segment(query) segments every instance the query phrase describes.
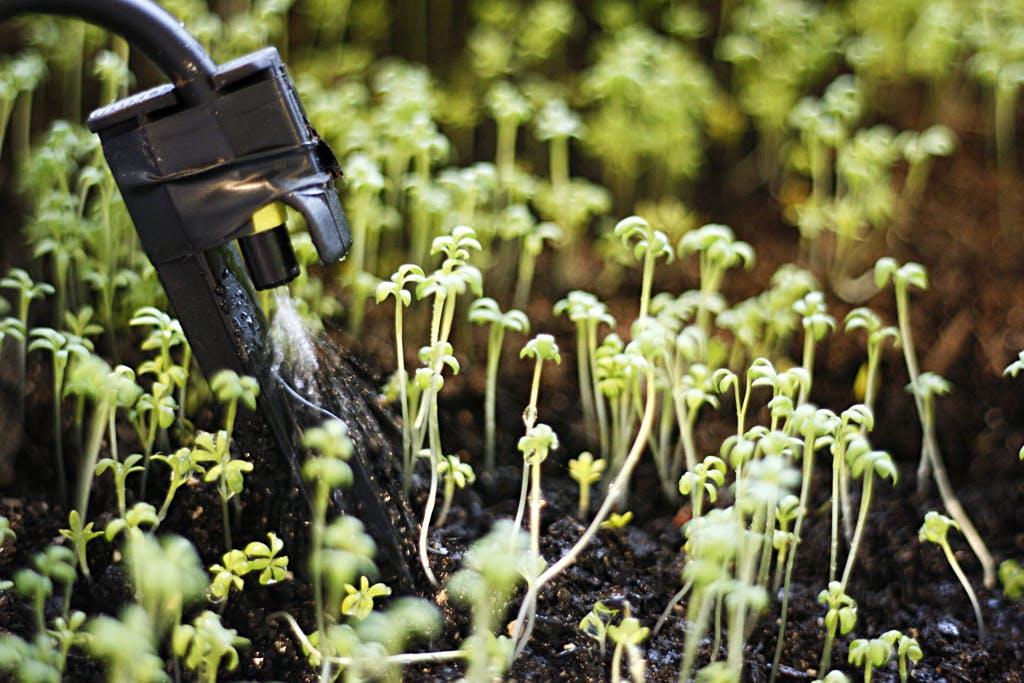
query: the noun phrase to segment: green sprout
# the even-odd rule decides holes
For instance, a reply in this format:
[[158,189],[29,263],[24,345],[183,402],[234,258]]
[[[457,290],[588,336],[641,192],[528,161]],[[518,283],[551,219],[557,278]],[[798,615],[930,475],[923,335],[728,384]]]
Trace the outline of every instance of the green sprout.
[[163,521],[178,490],[190,481],[195,474],[201,474],[205,472],[205,468],[196,461],[197,449],[182,446],[171,455],[155,454],[151,458],[165,463],[169,469],[169,481],[164,500],[158,513],[159,520]]
[[935,543],[941,547],[946,558],[969,598],[977,621],[979,640],[984,641],[987,636],[980,605],[977,597],[948,542],[948,532],[951,527],[959,530],[960,528],[956,521],[936,511],[929,511],[925,516],[924,522],[919,531],[919,538],[921,542],[927,541]]
[[708,224],[684,234],[677,246],[678,256],[682,258],[694,253],[699,254],[700,279],[700,291],[701,295],[695,322],[706,338],[711,338],[711,313],[713,300],[719,293],[724,276],[727,271],[741,265],[748,269],[754,265],[755,253],[751,245],[736,239],[731,227],[719,224]]
[[645,219],[634,215],[619,221],[614,228],[614,235],[619,237],[625,247],[632,248],[635,257],[643,262],[642,286],[638,319],[646,318],[649,310],[655,263],[658,258],[665,258],[669,263],[676,257],[670,245],[668,236],[661,231],[653,228]]
[[221,503],[225,548],[230,550],[232,546],[228,502],[244,490],[244,474],[253,470],[254,464],[248,460],[231,458],[230,441],[227,431],[221,429],[216,435],[202,431],[198,432],[194,440],[195,446],[194,458],[197,463],[210,463],[209,467],[205,469],[204,479],[207,483],[216,482]]
[[691,503],[692,517],[699,517],[703,512],[703,504],[705,495],[709,503],[714,503],[717,498],[718,489],[724,485],[726,469],[725,463],[720,457],[709,455],[691,470],[682,475],[679,481],[679,492],[683,495],[691,495]]
[[473,302],[468,313],[469,321],[476,324],[489,324],[486,369],[486,382],[484,407],[485,417],[485,471],[492,477],[495,473],[495,436],[497,384],[500,359],[505,334],[508,329],[525,335],[529,332],[530,324],[526,314],[516,308],[503,313],[494,299],[487,297],[482,297]]
[[13,580],[15,589],[23,596],[30,600],[35,612],[37,632],[42,634],[45,630],[45,608],[47,599],[54,595],[55,583],[65,586],[62,615],[66,618],[69,614],[71,590],[77,576],[75,567],[76,557],[73,551],[61,545],[50,545],[42,552],[36,554],[32,561],[33,568],[23,568],[14,573]]
[[110,458],[103,458],[96,464],[95,471],[97,478],[109,470],[114,478],[116,496],[119,513],[123,518],[126,514],[126,481],[129,475],[136,472],[142,472],[144,468],[136,464],[144,458],[141,454],[131,454],[122,463]]
[[[1013,559],[1008,559],[1000,563],[998,573],[999,581],[1002,586],[1004,595],[1008,600],[1017,601],[1024,597],[1024,569],[1019,562]],[[2,528],[0,528],[0,538],[2,538]]]
[[9,334],[17,342],[15,360],[15,368],[17,372],[18,420],[25,418],[25,374],[26,338],[29,334],[29,310],[33,301],[52,295],[56,290],[48,283],[38,283],[33,281],[29,273],[21,268],[11,268],[0,282],[0,289],[13,290],[16,294],[17,301],[13,304],[17,310],[17,320],[19,325],[14,333],[9,332],[13,329],[11,325],[6,326]]
[[476,476],[470,463],[462,462],[457,455],[447,455],[441,459],[438,465],[438,473],[444,484],[443,491],[443,504],[436,523],[438,527],[443,525],[449,511],[454,496],[455,488],[462,489],[475,482]]
[[73,357],[78,358],[89,354],[89,350],[82,341],[50,328],[37,328],[32,331],[32,341],[29,346],[29,350],[43,349],[50,352],[52,359],[52,378],[54,409],[54,454],[59,501],[63,505],[67,500],[67,485],[65,473],[63,447],[63,409],[64,389],[68,365]]
[[601,523],[600,529],[611,530],[626,528],[633,519],[634,515],[632,511],[627,511],[623,513],[610,512],[606,520]]
[[861,437],[855,437],[846,447],[845,457],[852,477],[861,477],[863,482],[858,516],[841,581],[842,593],[846,592],[865,526],[873,492],[873,483],[876,477],[883,479],[889,478],[895,487],[898,477],[898,471],[894,462],[889,454],[883,451],[872,450],[869,443]]
[[163,661],[159,656],[154,640],[155,632],[147,614],[140,606],[130,605],[121,611],[120,618],[101,616],[91,619],[85,627],[89,637],[86,642],[89,653],[105,662],[107,669],[107,680],[113,683],[144,683],[168,681]]
[[892,659],[894,652],[893,646],[887,641],[881,638],[869,639],[855,639],[849,646],[848,662],[864,668],[864,683],[871,683],[874,669],[884,666]]
[[284,542],[273,532],[267,532],[268,543],[257,541],[249,542],[243,551],[248,559],[249,572],[259,572],[258,581],[262,585],[271,585],[285,579],[288,573],[289,557],[279,554],[284,547]]
[[226,406],[223,430],[226,434],[226,440],[230,440],[232,436],[239,402],[250,410],[256,410],[256,399],[260,391],[259,384],[254,377],[240,376],[231,369],[219,370],[211,379],[210,387],[217,399]]
[[238,636],[237,631],[223,626],[219,614],[205,610],[194,619],[192,625],[180,625],[172,637],[172,650],[177,657],[182,657],[186,667],[197,673],[198,679],[206,683],[214,683],[218,678],[218,672],[222,666],[228,671],[234,671],[239,663],[238,647],[245,647],[251,643],[248,639]]
[[418,265],[404,264],[391,276],[390,281],[383,281],[376,288],[376,302],[381,303],[389,296],[395,297],[394,327],[396,346],[396,357],[398,372],[403,434],[403,486],[407,492],[411,485],[414,460],[412,443],[413,439],[412,432],[411,412],[408,393],[408,374],[405,368],[403,309],[411,305],[411,294],[406,289],[407,285],[423,283],[424,272]]
[[606,640],[608,628],[612,618],[618,614],[619,610],[608,606],[599,601],[594,604],[592,609],[580,622],[578,627],[580,631],[598,643],[601,658],[603,659],[606,653]]
[[[305,430],[302,441],[304,446],[313,450],[318,454],[307,458],[302,468],[302,479],[313,486],[312,494],[310,572],[316,610],[316,621],[318,632],[325,633],[326,597],[323,583],[330,570],[327,560],[331,553],[326,544],[328,530],[326,521],[331,491],[351,484],[353,475],[350,467],[345,461],[352,456],[353,448],[346,426],[341,421],[332,419],[324,422],[321,426]],[[344,576],[337,579],[341,584],[350,581],[352,577]],[[373,554],[371,542],[369,553]]]
[[[541,465],[547,457],[550,451],[555,450],[559,447],[559,441],[557,436],[550,426],[543,423],[529,426],[526,435],[519,440],[518,447],[523,454],[524,462],[524,471],[528,471],[530,475],[529,501],[530,505],[530,550],[534,558],[540,558],[540,513],[542,505],[541,488]],[[523,501],[521,496],[520,505],[520,511],[523,506]],[[517,521],[521,519],[521,515],[517,515]]]
[[793,305],[794,311],[800,315],[804,331],[804,343],[802,361],[802,366],[809,381],[801,386],[799,395],[797,399],[797,405],[804,403],[809,395],[812,385],[816,342],[819,342],[836,327],[836,320],[828,314],[824,301],[824,295],[820,292],[815,291],[809,293]]
[[531,384],[529,403],[523,413],[523,420],[528,432],[533,427],[537,418],[537,404],[541,381],[541,374],[544,361],[553,361],[557,364],[562,363],[558,345],[553,336],[549,334],[538,334],[533,339],[529,340],[520,352],[520,358],[534,358],[535,361]]
[[625,652],[631,677],[634,683],[641,683],[645,680],[644,671],[645,666],[639,648],[640,643],[646,639],[650,632],[649,628],[641,626],[639,620],[629,615],[628,602],[624,606],[623,618],[619,624],[610,624],[607,629],[607,635],[615,644],[611,665],[611,683],[621,683],[621,668],[623,653]]
[[832,473],[831,538],[829,568],[829,581],[835,580],[838,562],[839,530],[839,513],[842,508],[847,540],[852,537],[850,504],[848,487],[850,477],[846,459],[848,445],[855,439],[862,436],[873,428],[874,416],[868,407],[863,404],[857,404],[843,411],[840,424],[834,439],[830,445],[830,450],[833,456]]
[[598,432],[601,456],[608,456],[607,434],[608,430],[605,405],[598,387],[598,381],[596,373],[596,355],[598,346],[597,331],[602,323],[614,328],[615,320],[607,311],[607,307],[592,294],[576,289],[554,305],[553,311],[557,316],[565,312],[576,327],[576,351],[578,378],[583,415],[587,433]]
[[827,590],[822,590],[818,596],[818,602],[828,606],[824,621],[826,629],[825,641],[819,671],[828,670],[831,660],[832,645],[837,634],[846,635],[852,630],[857,620],[857,604],[855,600],[843,592],[842,585],[837,581],[830,581]]
[[511,181],[514,176],[515,164],[516,140],[519,127],[529,119],[532,109],[529,102],[519,91],[514,84],[507,81],[496,81],[490,88],[485,97],[485,102],[488,112],[494,120],[497,128],[495,161],[502,185],[511,191],[513,187]]
[[350,616],[357,620],[361,621],[367,618],[374,608],[374,599],[391,595],[392,591],[389,587],[382,583],[370,584],[366,576],[360,576],[359,588],[347,583],[343,586],[347,594],[341,604],[341,614]]
[[600,458],[596,459],[590,452],[584,451],[578,457],[569,460],[568,465],[570,477],[579,484],[579,491],[577,513],[577,517],[583,520],[590,506],[590,497],[591,487],[600,481],[604,472],[606,464],[605,460]]
[[915,638],[907,636],[896,630],[891,630],[882,634],[880,638],[886,641],[895,649],[897,658],[901,683],[907,683],[914,666],[922,659],[923,653],[918,642]]
[[922,453],[917,473],[918,489],[922,489],[930,471],[936,484],[945,509],[956,522],[983,569],[984,585],[989,588],[994,587],[996,580],[996,568],[995,561],[973,523],[955,494],[939,449],[934,416],[933,389],[939,389],[938,385],[930,381],[919,383],[920,374],[911,332],[909,301],[909,290],[912,285],[925,290],[928,286],[927,270],[919,264],[912,262],[901,265],[892,258],[882,257],[874,265],[874,281],[879,288],[891,281],[895,296],[900,337],[915,405],[922,428]]

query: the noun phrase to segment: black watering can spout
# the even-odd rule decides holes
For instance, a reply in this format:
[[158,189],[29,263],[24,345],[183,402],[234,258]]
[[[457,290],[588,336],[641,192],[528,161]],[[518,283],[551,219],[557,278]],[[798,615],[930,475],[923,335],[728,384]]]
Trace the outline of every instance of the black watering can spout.
[[[101,137],[104,153],[141,240],[198,360],[207,376],[225,368],[256,377],[261,384],[260,408],[240,446],[257,460],[272,449],[282,453],[295,482],[302,449],[297,446],[299,408],[274,373],[267,321],[254,290],[283,285],[299,273],[285,222],[285,204],[301,213],[323,263],[339,262],[351,245],[351,234],[333,181],[341,174],[336,157],[311,126],[277,51],[271,47],[217,66],[201,46],[170,14],[150,0],[0,0],[0,20],[27,13],[52,13],[78,17],[122,35],[166,74],[171,83],[139,93],[92,113],[87,125]],[[407,560],[412,542],[411,529],[395,529],[395,492],[380,489],[375,465],[366,461],[354,462],[354,506],[378,543],[378,556],[387,577],[402,589],[413,587]],[[267,467],[282,464],[278,455]]]

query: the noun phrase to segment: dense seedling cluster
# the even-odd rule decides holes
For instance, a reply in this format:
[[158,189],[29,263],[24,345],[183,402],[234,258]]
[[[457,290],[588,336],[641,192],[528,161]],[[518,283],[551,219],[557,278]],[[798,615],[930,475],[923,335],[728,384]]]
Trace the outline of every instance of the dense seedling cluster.
[[[300,582],[308,601],[271,616],[321,681],[399,680],[408,667],[453,661],[465,681],[484,683],[506,675],[541,624],[550,590],[601,534],[625,534],[632,497],[657,495],[667,511],[681,508],[680,587],[653,624],[622,596],[596,603],[578,624],[614,681],[646,679],[645,651],[672,622],[686,633],[672,663],[678,681],[744,681],[748,639],[759,622],[780,625],[768,680],[780,676],[795,584],[810,528],[828,518],[829,553],[811,577],[823,624],[818,670],[802,675],[829,683],[892,666],[905,683],[928,646],[896,630],[871,639],[858,619],[857,567],[873,525],[872,505],[910,471],[871,443],[879,397],[912,403],[921,424],[918,488],[934,480],[948,517],[929,511],[919,538],[939,544],[975,609],[978,639],[985,640],[983,609],[946,536],[959,528],[981,566],[985,586],[1019,599],[1024,573],[1012,558],[998,566],[954,490],[939,447],[935,400],[952,388],[940,375],[921,370],[912,335],[909,291],[929,286],[925,266],[882,255],[883,238],[902,239],[925,195],[936,159],[956,153],[954,131],[936,122],[939,104],[965,76],[991,91],[993,140],[1001,176],[1000,218],[1013,230],[1014,108],[1022,79],[1021,2],[740,0],[721,4],[713,17],[695,4],[508,0],[470,3],[455,69],[376,56],[389,30],[411,29],[407,53],[429,63],[425,16],[371,0],[245,0],[218,14],[200,0],[165,1],[219,62],[273,43],[287,56],[312,122],[341,158],[354,250],[336,271],[315,268],[316,251],[297,214],[287,217],[303,272],[283,291],[261,297],[267,312],[288,304],[312,333],[344,325],[351,334],[388,330],[372,352],[394,371],[383,391],[400,418],[403,483],[419,514],[418,560],[434,601],[397,595],[376,574],[374,542],[357,517],[330,515],[332,495],[353,485],[349,431],[337,418],[305,430],[301,477],[309,495],[308,553],[293,557],[275,529],[239,528],[254,462],[233,444],[240,415],[257,407],[259,384],[226,370],[203,382],[181,328],[169,312],[93,136],[80,125],[81,109],[125,95],[132,80],[128,45],[73,21],[33,18],[21,23],[28,47],[0,62],[0,145],[27,204],[23,243],[34,261],[9,267],[0,280],[0,361],[11,367],[17,401],[7,419],[24,424],[30,367],[46,378],[55,504],[67,522],[58,539],[0,582],[33,615],[30,629],[0,636],[0,672],[25,680],[62,680],[71,654],[101,660],[110,681],[204,680],[238,669],[250,641],[223,617],[242,595]],[[785,219],[799,230],[799,253],[773,271],[762,290],[738,299],[758,264],[753,225],[725,225],[693,209],[719,157],[741,169],[727,183],[768,188]],[[454,518],[468,486],[493,487],[511,463],[521,486],[516,510],[469,546],[453,568],[440,530]],[[863,367],[844,405],[818,405],[831,341],[843,334],[865,343]],[[443,400],[473,372],[482,377],[480,452],[455,448]],[[546,477],[561,470],[575,482],[577,536],[556,554],[543,540],[552,515],[545,501]],[[126,599],[104,615],[78,612],[75,591],[93,585],[100,556],[128,579]],[[897,130],[883,122],[887,92],[912,82],[928,93],[923,130]],[[42,90],[62,93],[65,118],[34,132],[32,106]],[[216,555],[205,568],[184,517],[219,525]],[[909,380],[907,399],[885,366],[889,342],[901,349]],[[633,475],[649,457],[659,490],[638,492]],[[863,304],[891,285],[896,319],[879,312]],[[18,540],[9,520],[0,516],[0,554]],[[205,494],[216,512],[179,509]],[[11,452],[0,449],[0,476],[14,468]],[[425,641],[455,643],[447,650],[427,650]],[[549,401],[555,374],[565,395]],[[1024,369],[1024,351],[1005,374]],[[579,407],[559,415],[566,396]],[[463,610],[456,629],[443,618]]]

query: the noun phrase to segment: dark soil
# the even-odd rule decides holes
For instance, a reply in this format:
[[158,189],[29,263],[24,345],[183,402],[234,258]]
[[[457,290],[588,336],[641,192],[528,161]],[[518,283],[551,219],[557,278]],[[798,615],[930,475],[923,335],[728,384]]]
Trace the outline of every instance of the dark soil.
[[[933,277],[930,291],[914,295],[915,334],[925,369],[940,372],[955,384],[954,394],[938,401],[940,438],[958,493],[997,558],[1024,558],[1024,478],[1016,450],[1024,440],[1024,387],[999,375],[1024,345],[1024,284],[1020,276],[1024,226],[1017,225],[1009,236],[999,231],[996,209],[996,180],[974,114],[948,110],[962,138],[957,156],[937,163],[922,207],[891,233],[886,253],[925,264]],[[846,662],[846,645],[853,637],[875,637],[892,628],[917,637],[925,654],[912,680],[982,683],[1024,682],[1024,604],[1007,602],[999,589],[981,589],[980,569],[958,534],[953,541],[959,559],[979,593],[990,635],[979,641],[969,602],[937,547],[917,541],[917,532],[926,511],[942,507],[933,488],[917,494],[914,476],[921,441],[899,351],[888,350],[883,370],[886,390],[879,401],[874,444],[892,452],[900,466],[900,484],[893,490],[881,485],[850,590],[860,606],[856,630],[836,645],[832,665],[860,677]],[[641,623],[651,626],[680,585],[683,538],[676,520],[680,503],[664,501],[650,465],[640,467],[632,485],[634,522],[623,530],[603,531],[576,564],[542,591],[534,637],[506,678],[517,681],[605,681],[610,664],[576,626],[597,600],[628,602]],[[223,621],[253,641],[231,679],[316,680],[283,623],[267,621],[269,614],[286,609],[308,626],[313,609],[301,555],[307,506],[297,488],[275,488],[257,474],[245,501],[235,545],[262,538],[269,529],[289,536],[295,579],[269,588],[252,587],[228,602]],[[9,518],[18,540],[0,553],[0,577],[6,578],[58,537],[67,512],[56,507],[49,446],[50,404],[45,373],[35,366],[29,373],[28,432],[0,434],[6,444],[19,443],[14,479],[0,488],[0,514]],[[499,401],[502,467],[495,485],[459,493],[448,524],[432,533],[439,579],[456,569],[469,543],[485,534],[494,520],[513,515],[520,477],[515,442],[521,431],[518,415],[528,393],[526,371],[512,362]],[[547,375],[539,413],[561,436],[562,448],[545,463],[543,554],[550,559],[560,556],[583,531],[573,516],[576,491],[565,464],[587,441],[575,426],[578,415],[569,357]],[[827,577],[828,516],[812,517],[799,553],[779,682],[814,680],[823,642],[823,607],[815,600]],[[750,295],[763,285],[779,263],[795,258],[795,231],[782,223],[776,201],[764,189],[748,193],[739,202],[723,190],[701,199],[707,219],[728,223],[758,250],[759,264],[752,276],[732,277],[730,298]],[[445,447],[468,459],[482,451],[482,376],[467,366],[467,373],[449,382],[444,397]],[[189,537],[207,565],[217,561],[222,550],[219,504],[207,487],[188,488],[162,529]],[[853,402],[851,387],[862,356],[861,339],[837,334],[821,351],[813,400],[839,411]],[[116,613],[130,593],[105,544],[91,545],[90,560],[95,583],[77,585],[73,606],[91,613]],[[675,681],[686,627],[679,607],[656,638],[643,643],[650,681]],[[777,604],[772,603],[748,640],[746,681],[767,681],[777,633]],[[369,363],[391,368],[389,315],[371,316],[361,342],[342,340]],[[0,632],[32,633],[31,608],[11,591],[0,593]],[[563,319],[548,320],[551,302],[564,292],[542,292],[530,316],[558,335],[563,349],[573,349],[571,330]],[[699,444],[707,453],[716,450],[730,416],[708,413],[700,423]],[[693,264],[678,264],[661,272],[659,286],[678,292],[695,285]],[[450,608],[445,635],[430,646],[452,648],[467,629],[466,618]],[[406,672],[409,681],[457,680],[460,667],[440,665]],[[67,681],[100,680],[100,667],[74,651]],[[114,509],[109,482],[99,482],[94,500],[97,511]],[[13,388],[4,374],[0,407],[10,417]],[[871,302],[891,323],[896,319],[887,295]],[[825,488],[819,480],[813,494],[812,511],[826,502]],[[632,293],[610,301],[613,310],[631,306]],[[890,665],[875,680],[899,680]],[[701,662],[712,657],[709,641],[701,651]],[[109,511],[95,519],[99,528],[109,519]],[[846,309],[830,301],[839,320]],[[412,509],[421,509],[421,486]],[[424,596],[443,603],[441,593]],[[1024,203],[1019,181],[1016,201]]]

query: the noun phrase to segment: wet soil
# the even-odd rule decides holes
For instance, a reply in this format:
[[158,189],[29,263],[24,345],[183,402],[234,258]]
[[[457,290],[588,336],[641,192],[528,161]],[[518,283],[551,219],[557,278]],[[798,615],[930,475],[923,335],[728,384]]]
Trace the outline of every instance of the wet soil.
[[[949,112],[962,140],[957,156],[936,163],[931,184],[919,208],[869,252],[925,263],[932,275],[930,291],[913,295],[914,332],[926,369],[940,372],[954,383],[954,393],[938,401],[940,441],[958,494],[997,558],[1024,558],[1024,466],[1016,456],[1024,437],[1024,386],[999,375],[1024,345],[1024,224],[1001,232],[997,216],[996,178],[977,113]],[[1008,602],[999,589],[982,589],[979,567],[959,535],[952,542],[979,595],[990,635],[980,641],[968,600],[937,547],[917,541],[917,530],[926,511],[942,507],[932,486],[919,494],[914,475],[921,441],[899,351],[888,350],[883,364],[884,390],[879,399],[873,443],[893,453],[901,469],[898,487],[880,486],[850,589],[860,608],[853,634],[837,642],[832,664],[858,679],[861,674],[845,663],[849,640],[898,629],[919,639],[924,654],[911,679],[925,682],[1014,683],[1024,682],[1024,604]],[[506,676],[509,681],[606,681],[610,662],[576,626],[596,601],[627,601],[642,624],[652,625],[680,585],[683,539],[678,524],[679,503],[664,500],[650,464],[639,467],[631,489],[634,522],[623,529],[602,531],[576,564],[542,591],[534,638]],[[227,603],[223,622],[252,640],[237,670],[223,680],[316,680],[290,633],[268,615],[286,609],[304,624],[312,622],[312,602],[302,556],[308,508],[299,490],[256,473],[242,503],[236,542],[258,540],[270,529],[289,536],[295,580],[248,589]],[[35,365],[29,372],[28,431],[4,435],[5,444],[19,438],[14,479],[0,488],[0,514],[9,518],[18,540],[0,552],[0,577],[6,578],[58,537],[67,515],[55,505],[49,446],[49,402],[45,372]],[[485,534],[494,520],[513,515],[520,479],[515,442],[522,430],[518,415],[528,393],[527,371],[511,362],[499,395],[501,469],[495,484],[458,493],[447,525],[432,532],[436,572],[441,579],[456,569],[469,543]],[[799,551],[779,682],[814,680],[822,646],[824,609],[815,599],[827,578],[828,526],[823,468],[812,493],[812,516]],[[580,433],[570,360],[547,374],[539,413],[560,435],[563,447],[545,463],[542,551],[548,559],[559,557],[583,531],[574,517],[576,489],[565,462],[585,447],[586,435]],[[729,300],[755,294],[779,264],[796,258],[795,230],[782,224],[778,202],[762,187],[737,199],[721,189],[701,199],[705,218],[729,224],[758,250],[759,263],[751,275],[731,279]],[[449,381],[442,399],[446,447],[471,461],[482,451],[482,374],[468,365],[465,373]],[[208,566],[223,552],[219,504],[208,487],[187,487],[162,529],[189,537]],[[837,334],[820,350],[813,401],[839,411],[853,402],[851,387],[862,357],[861,340]],[[108,547],[100,541],[89,546],[94,582],[77,585],[73,606],[91,613],[116,613],[131,595]],[[643,643],[649,681],[676,681],[686,623],[677,607],[658,636]],[[767,681],[778,629],[775,599],[748,638],[746,681]],[[393,356],[387,341],[390,315],[371,313],[362,341],[338,337],[372,367],[391,368]],[[542,284],[530,317],[557,335],[564,350],[573,348],[572,331],[563,319],[549,319],[550,304],[563,294]],[[32,633],[32,609],[10,590],[0,594],[0,632]],[[728,410],[702,418],[697,439],[702,450],[713,452],[728,429]],[[659,272],[659,286],[677,292],[695,285],[693,264],[677,264]],[[448,650],[468,631],[466,617],[446,605],[446,633],[430,646]],[[437,665],[406,670],[408,681],[457,680],[461,674],[458,665]],[[73,650],[67,681],[102,680],[100,667]],[[638,283],[632,280],[609,303],[614,311],[630,309]],[[94,496],[95,510],[113,510],[113,495],[101,481]],[[895,320],[892,302],[883,294],[869,302],[891,322]],[[0,376],[0,399],[11,402],[10,374]],[[891,665],[877,674],[875,681],[899,680]],[[716,657],[708,640],[701,649],[700,662]],[[1024,206],[1024,183],[1014,183],[1015,200]],[[414,510],[422,509],[422,481],[412,500]],[[830,301],[839,320],[850,306]],[[108,511],[95,518],[99,528],[111,517]],[[443,596],[426,591],[424,596],[443,603]]]

